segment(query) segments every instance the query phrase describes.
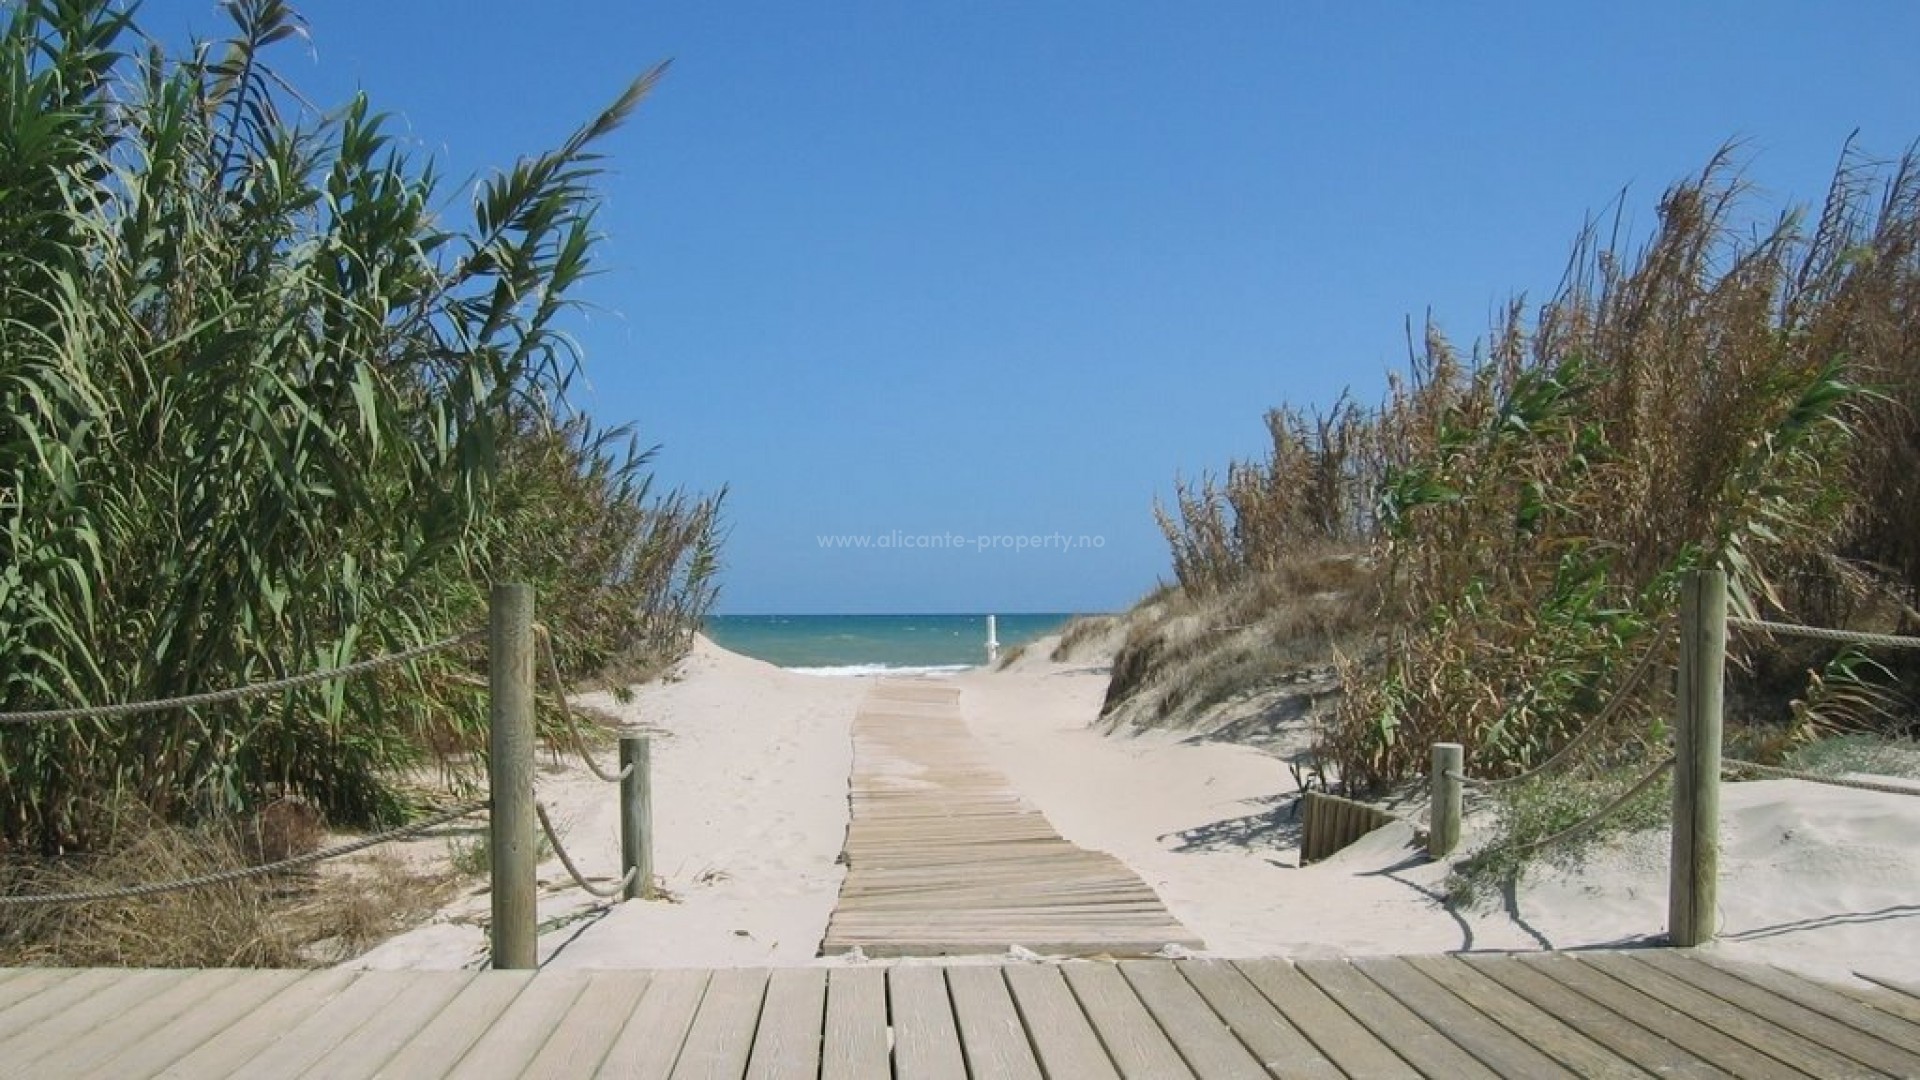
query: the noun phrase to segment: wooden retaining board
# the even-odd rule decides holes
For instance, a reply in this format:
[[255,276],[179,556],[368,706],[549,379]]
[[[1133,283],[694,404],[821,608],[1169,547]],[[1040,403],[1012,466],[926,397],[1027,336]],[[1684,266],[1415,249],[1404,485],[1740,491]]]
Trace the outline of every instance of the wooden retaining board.
[[1400,1077],[1920,1077],[1920,1027],[1911,998],[1892,988],[1825,986],[1776,969],[1729,962],[1708,952],[1635,952],[1285,960],[1139,960],[991,965],[583,972],[0,971],[0,1077],[584,1077],[879,1080],[895,1077],[1123,1078]]
[[825,956],[859,951],[872,957],[1005,953],[1015,946],[1052,956],[1149,956],[1172,945],[1195,950],[1203,944],[1173,918],[1150,887],[1111,854],[1084,850],[1064,840],[991,763],[961,717],[958,687],[931,680],[881,680],[873,686],[853,721],[854,758],[850,782],[851,820],[842,856],[849,870],[821,947]]

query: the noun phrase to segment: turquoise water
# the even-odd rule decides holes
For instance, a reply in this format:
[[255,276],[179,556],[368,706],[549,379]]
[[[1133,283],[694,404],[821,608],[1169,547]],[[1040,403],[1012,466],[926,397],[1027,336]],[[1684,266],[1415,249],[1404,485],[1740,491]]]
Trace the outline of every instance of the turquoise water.
[[[952,670],[986,663],[986,617],[982,615],[922,614],[916,615],[710,615],[705,631],[716,643],[729,650],[783,667],[819,673],[856,675],[905,670]],[[1073,616],[1067,612],[997,615],[997,635],[1003,651],[1060,629]]]

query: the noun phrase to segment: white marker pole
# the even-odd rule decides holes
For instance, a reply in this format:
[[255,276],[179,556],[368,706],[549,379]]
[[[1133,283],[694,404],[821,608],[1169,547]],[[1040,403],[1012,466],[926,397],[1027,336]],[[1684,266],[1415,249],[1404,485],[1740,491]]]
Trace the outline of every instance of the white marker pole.
[[999,651],[999,643],[997,639],[997,628],[996,615],[987,615],[987,640],[986,644],[989,664],[996,663]]

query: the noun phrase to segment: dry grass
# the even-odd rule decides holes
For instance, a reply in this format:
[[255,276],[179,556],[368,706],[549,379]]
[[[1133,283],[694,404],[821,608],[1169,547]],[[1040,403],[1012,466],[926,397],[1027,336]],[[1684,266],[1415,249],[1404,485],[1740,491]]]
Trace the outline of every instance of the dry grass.
[[[301,871],[131,899],[0,909],[0,966],[116,966],[165,968],[318,966],[344,961],[428,916],[446,900],[454,879],[448,876],[414,874],[396,854],[376,849],[313,871]],[[179,880],[242,865],[255,865],[316,848],[323,837],[316,818],[308,811],[279,804],[250,820],[191,828],[161,823],[137,811],[121,809],[114,842],[99,854],[0,866],[0,891],[8,895],[106,890],[142,883]]]

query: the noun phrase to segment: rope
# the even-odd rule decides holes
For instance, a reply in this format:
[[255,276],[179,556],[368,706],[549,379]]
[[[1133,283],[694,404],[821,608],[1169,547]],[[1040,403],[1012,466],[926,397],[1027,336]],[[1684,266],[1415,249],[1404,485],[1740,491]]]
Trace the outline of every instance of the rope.
[[1909,787],[1864,780],[1858,780],[1788,768],[1764,765],[1737,759],[1727,758],[1722,761],[1723,768],[1745,770],[1768,776],[1805,781],[1880,793],[1913,796],[1920,796],[1920,788]]
[[256,866],[231,869],[168,882],[142,884],[94,891],[27,895],[0,896],[0,907],[27,906],[135,898],[220,884],[277,873],[353,853],[396,840],[410,837],[489,808],[490,802],[482,801],[462,805],[409,825],[347,843]]
[[1727,621],[1730,627],[1755,630],[1771,633],[1848,643],[1875,645],[1893,648],[1920,648],[1920,638],[1831,629],[1736,617],[1729,617]]
[[1540,764],[1514,776],[1497,779],[1478,779],[1457,774],[1448,774],[1466,786],[1484,789],[1498,789],[1524,782],[1548,770],[1567,758],[1596,732],[1605,728],[1616,716],[1650,670],[1664,637],[1657,634],[1649,643],[1623,682],[1601,712],[1556,753]]
[[620,783],[632,775],[635,763],[630,761],[617,772],[606,771],[591,754],[579,730],[576,719],[566,696],[565,684],[560,675],[552,635],[544,625],[535,624],[534,631],[546,656],[549,675],[576,754],[583,760],[593,774],[604,783]]
[[589,882],[577,868],[564,847],[557,832],[553,827],[543,804],[536,802],[535,809],[540,824],[555,852],[570,876],[581,889],[598,898],[609,899],[621,897],[627,886],[633,882],[638,872],[638,867],[629,867],[616,885],[609,887],[597,886]]
[[330,680],[348,678],[484,639],[486,631],[476,630],[431,643],[337,668],[320,670],[279,680],[160,700],[0,714],[0,724],[21,724],[93,718],[110,718],[180,708],[191,708],[280,692]]
[[1544,838],[1510,849],[1512,853],[1518,854],[1554,844],[1590,829],[1620,809],[1644,791],[1673,765],[1676,759],[1671,755],[1650,770],[1631,787],[1600,810],[1579,822]]

